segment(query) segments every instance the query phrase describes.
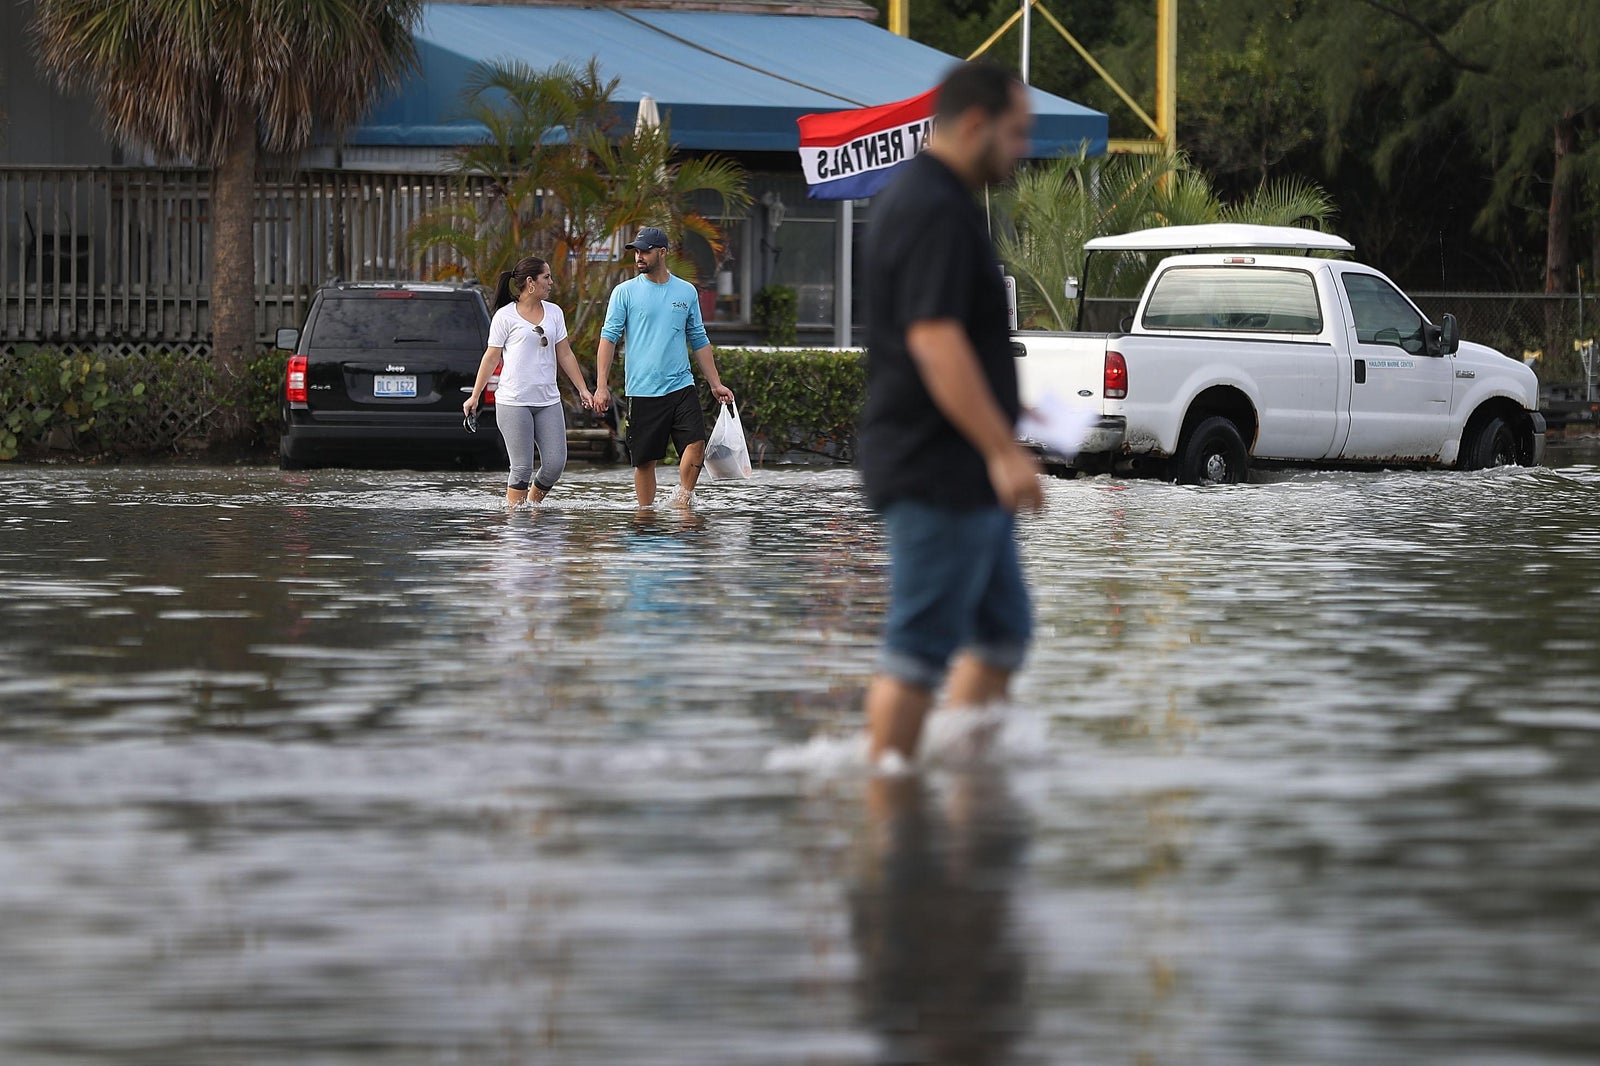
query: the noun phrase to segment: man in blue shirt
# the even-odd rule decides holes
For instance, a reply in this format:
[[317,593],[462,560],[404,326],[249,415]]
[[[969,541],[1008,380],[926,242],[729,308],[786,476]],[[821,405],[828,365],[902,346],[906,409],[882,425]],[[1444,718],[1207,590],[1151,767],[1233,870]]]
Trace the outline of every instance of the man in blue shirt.
[[698,292],[694,285],[669,273],[666,263],[667,235],[659,228],[647,227],[627,247],[635,252],[637,276],[617,286],[612,293],[597,349],[598,388],[593,399],[596,412],[606,411],[611,399],[607,385],[618,342],[626,333],[625,388],[628,404],[627,441],[634,469],[636,495],[640,506],[652,506],[656,491],[655,465],[665,456],[669,439],[679,452],[680,504],[690,501],[703,463],[707,432],[688,356],[691,350],[719,403],[733,404],[735,395],[720,382],[712,347],[700,317]]

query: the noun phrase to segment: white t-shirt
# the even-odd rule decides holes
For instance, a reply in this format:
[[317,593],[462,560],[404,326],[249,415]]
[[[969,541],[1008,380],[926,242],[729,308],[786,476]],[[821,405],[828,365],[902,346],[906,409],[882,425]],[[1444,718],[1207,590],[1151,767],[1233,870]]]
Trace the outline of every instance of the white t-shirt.
[[503,364],[495,396],[496,403],[516,406],[541,407],[561,402],[556,380],[556,345],[567,338],[564,315],[556,304],[546,301],[542,303],[544,316],[539,324],[547,343],[541,343],[540,332],[520,314],[515,302],[504,305],[492,316],[488,345],[503,348]]

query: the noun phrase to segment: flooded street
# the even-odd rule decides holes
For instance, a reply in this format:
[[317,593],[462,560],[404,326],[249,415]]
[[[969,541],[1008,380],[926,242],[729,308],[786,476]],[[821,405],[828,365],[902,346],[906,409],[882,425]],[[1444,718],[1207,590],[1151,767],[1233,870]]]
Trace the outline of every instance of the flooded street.
[[883,542],[849,471],[760,471],[748,482],[705,485],[697,513],[637,514],[627,470],[573,468],[539,513],[500,514],[495,474],[0,466],[0,1062],[10,1066],[412,1066],[416,1064],[952,1064],[1594,1063],[1600,1050],[1600,459],[1592,451],[1541,469],[1474,473],[1278,474],[1264,484],[1207,490],[1103,479],[1050,483],[1048,514],[1024,525],[1039,640],[991,752],[973,754],[984,723],[939,715],[925,772],[913,780],[868,779],[858,709],[885,603]]

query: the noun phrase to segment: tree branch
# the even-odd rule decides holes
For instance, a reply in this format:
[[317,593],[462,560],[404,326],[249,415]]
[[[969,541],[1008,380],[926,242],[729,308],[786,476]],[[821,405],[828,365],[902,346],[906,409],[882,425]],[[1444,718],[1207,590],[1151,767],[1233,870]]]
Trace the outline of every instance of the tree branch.
[[1454,66],[1463,71],[1482,74],[1488,74],[1488,66],[1464,59],[1451,50],[1434,30],[1407,10],[1376,0],[1359,0],[1377,10],[1403,22],[1417,30]]

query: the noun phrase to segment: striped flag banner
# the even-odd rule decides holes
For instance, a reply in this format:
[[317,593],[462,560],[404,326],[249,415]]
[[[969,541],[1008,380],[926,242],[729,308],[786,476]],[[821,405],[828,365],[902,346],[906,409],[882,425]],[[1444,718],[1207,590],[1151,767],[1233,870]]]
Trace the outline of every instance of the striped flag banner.
[[925,147],[931,132],[937,87],[910,99],[873,107],[838,112],[804,115],[797,120],[800,133],[799,152],[810,198],[835,200],[871,197],[885,185],[896,170]]

